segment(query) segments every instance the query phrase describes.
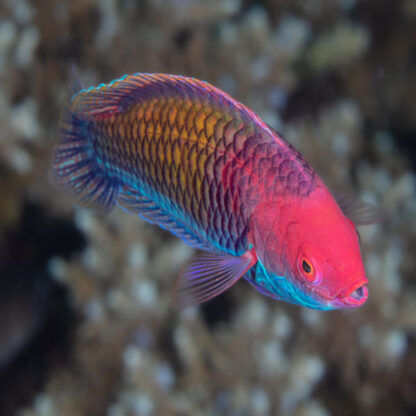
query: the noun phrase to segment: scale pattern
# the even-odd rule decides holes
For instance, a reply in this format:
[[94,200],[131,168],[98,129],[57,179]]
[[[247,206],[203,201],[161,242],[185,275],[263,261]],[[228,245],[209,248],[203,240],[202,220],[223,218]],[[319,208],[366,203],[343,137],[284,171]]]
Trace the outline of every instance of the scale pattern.
[[71,110],[75,116],[86,121],[86,128],[91,139],[97,163],[106,174],[119,183],[122,190],[120,195],[139,194],[152,201],[168,216],[195,235],[209,247],[236,255],[242,254],[248,247],[247,237],[250,214],[258,202],[284,197],[286,193],[306,196],[316,187],[316,175],[299,153],[279,135],[262,122],[253,112],[221,91],[206,83],[194,79],[177,76],[136,74],[116,80],[111,83],[81,91],[72,99]]

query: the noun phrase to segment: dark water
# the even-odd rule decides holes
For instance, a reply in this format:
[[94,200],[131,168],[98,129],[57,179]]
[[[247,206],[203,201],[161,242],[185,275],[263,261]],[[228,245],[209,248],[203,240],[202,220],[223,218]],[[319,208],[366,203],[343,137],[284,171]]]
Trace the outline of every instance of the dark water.
[[[144,415],[416,415],[416,286],[415,282],[416,212],[415,142],[416,128],[416,3],[412,0],[371,0],[253,1],[241,0],[99,1],[4,0],[0,7],[0,415]],[[193,252],[178,239],[119,210],[105,217],[75,206],[69,198],[50,187],[47,172],[60,106],[68,89],[69,70],[74,62],[87,87],[132,72],[161,72],[187,75],[210,81],[247,105],[294,144],[332,189],[350,192],[382,208],[387,219],[381,224],[360,229],[363,255],[370,283],[368,304],[357,310],[318,312],[267,299],[242,282],[219,298],[197,309],[173,314],[170,304],[175,278]]]

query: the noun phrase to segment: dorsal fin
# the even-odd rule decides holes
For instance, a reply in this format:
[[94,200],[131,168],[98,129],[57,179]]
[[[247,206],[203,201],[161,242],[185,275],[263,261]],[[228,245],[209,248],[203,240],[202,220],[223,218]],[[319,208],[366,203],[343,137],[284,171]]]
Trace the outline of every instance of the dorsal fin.
[[132,105],[148,102],[153,98],[179,98],[186,100],[208,102],[211,106],[216,107],[224,114],[237,114],[247,122],[253,122],[271,133],[269,127],[262,121],[249,109],[241,103],[235,100],[227,94],[208,83],[194,78],[164,74],[144,74],[138,73],[133,75],[126,75],[107,84],[101,84],[97,86],[82,90],[72,98],[73,109],[79,117],[89,120],[98,120],[125,111]]

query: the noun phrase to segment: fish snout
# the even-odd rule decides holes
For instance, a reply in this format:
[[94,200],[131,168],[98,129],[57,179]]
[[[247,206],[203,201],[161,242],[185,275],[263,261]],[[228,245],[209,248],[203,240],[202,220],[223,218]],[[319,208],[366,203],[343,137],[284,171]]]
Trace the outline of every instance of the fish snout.
[[342,291],[342,292],[336,299],[339,306],[344,307],[358,307],[364,304],[368,297],[368,289],[367,287],[368,281],[366,278],[362,278],[354,283],[353,285],[346,289]]

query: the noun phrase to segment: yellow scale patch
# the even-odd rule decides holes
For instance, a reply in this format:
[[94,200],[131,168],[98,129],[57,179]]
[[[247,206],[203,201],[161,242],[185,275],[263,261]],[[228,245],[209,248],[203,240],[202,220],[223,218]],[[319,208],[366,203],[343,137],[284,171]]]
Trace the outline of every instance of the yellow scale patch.
[[116,136],[122,142],[113,143],[119,154],[125,154],[135,166],[135,160],[143,160],[142,165],[146,176],[160,182],[161,189],[169,193],[172,189],[179,188],[182,201],[186,208],[196,210],[203,193],[208,192],[208,185],[205,179],[206,174],[212,175],[215,158],[211,156],[214,149],[220,152],[225,151],[224,128],[227,132],[227,139],[231,139],[234,132],[242,127],[240,122],[236,121],[230,125],[226,126],[234,117],[214,109],[209,103],[186,101],[176,98],[156,98],[132,106],[128,112],[117,117],[113,114],[106,121],[105,130],[109,138]]

